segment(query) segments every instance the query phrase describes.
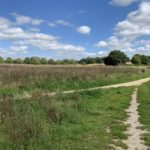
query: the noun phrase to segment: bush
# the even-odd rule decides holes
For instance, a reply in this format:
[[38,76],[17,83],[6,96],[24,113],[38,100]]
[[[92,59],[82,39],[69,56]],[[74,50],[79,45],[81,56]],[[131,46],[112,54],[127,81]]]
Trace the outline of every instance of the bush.
[[107,65],[115,65],[113,66],[121,64],[125,64],[129,59],[125,53],[120,51],[121,50],[115,50],[109,53],[111,54],[107,55],[109,56],[105,58],[104,63]]

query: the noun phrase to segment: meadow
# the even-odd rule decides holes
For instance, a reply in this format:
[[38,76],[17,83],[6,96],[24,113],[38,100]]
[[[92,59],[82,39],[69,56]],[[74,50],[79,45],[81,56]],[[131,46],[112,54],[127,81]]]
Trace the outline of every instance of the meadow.
[[[132,93],[133,93],[133,87],[128,88],[104,89],[89,92],[76,92],[72,94],[62,94],[60,91],[85,88],[107,85],[135,80],[150,76],[150,69],[147,67],[136,67],[120,66],[116,67],[94,66],[44,66],[22,65],[24,66],[16,65],[1,65],[0,68],[0,143],[0,149],[5,150],[70,150],[106,150],[112,149],[111,144],[127,149],[127,146],[121,141],[127,139],[127,135],[125,133],[127,126],[122,122],[128,117],[125,110],[129,107]],[[32,92],[31,97],[21,97],[22,92]],[[57,91],[57,95],[52,96],[43,94],[44,93]],[[142,124],[149,126],[149,120],[145,120],[143,116]],[[140,108],[141,117],[145,106],[148,102],[143,102],[144,108]],[[141,89],[141,98],[143,93],[147,91],[147,98],[149,84],[143,92]],[[148,144],[149,140],[149,135],[144,136]]]

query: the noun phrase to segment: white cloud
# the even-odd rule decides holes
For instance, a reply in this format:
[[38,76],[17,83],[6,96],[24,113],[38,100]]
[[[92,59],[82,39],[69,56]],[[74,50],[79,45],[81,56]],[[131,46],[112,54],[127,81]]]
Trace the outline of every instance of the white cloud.
[[109,3],[117,6],[127,6],[135,2],[140,1],[138,0],[111,0],[113,1],[109,1],[111,2]]
[[90,34],[91,32],[91,28],[88,26],[80,26],[77,30],[78,33],[83,34]]
[[150,40],[146,40],[147,44],[144,43],[144,46],[139,39],[145,36],[149,37],[150,35],[150,2],[143,1],[139,6],[139,9],[128,14],[126,19],[125,20],[120,22],[116,25],[115,30],[112,36],[110,37],[105,41],[100,41],[94,46],[101,47],[105,47],[111,49],[109,50],[116,49],[120,49],[124,51],[132,54],[137,52],[141,53],[142,52],[147,54],[147,51],[150,45]]
[[48,26],[53,27],[61,26],[72,27],[74,25],[72,24],[68,21],[60,19],[61,20],[57,20],[53,22],[50,22],[49,21]]
[[93,46],[98,47],[106,47],[107,46],[107,42],[103,41],[100,41]]
[[14,16],[16,20],[16,23],[21,25],[22,24],[30,24],[35,25],[39,25],[44,21],[41,19],[34,19],[30,17],[21,15],[16,13],[12,13],[12,16]]
[[[6,55],[16,55],[19,53],[23,54],[29,52],[29,50],[28,50],[30,46],[35,47],[44,51],[47,51],[55,53],[57,55],[62,56],[66,58],[80,58],[83,56],[91,55],[94,53],[89,53],[87,54],[86,50],[83,46],[64,43],[60,42],[58,37],[52,35],[39,32],[36,28],[30,28],[34,30],[25,30],[17,25],[5,18],[0,18],[0,40],[3,40],[8,41],[11,43],[10,47],[5,50],[1,48],[0,47],[0,52]],[[67,23],[65,22],[59,21],[60,24],[67,25]],[[27,24],[27,21],[24,21],[24,23],[26,22]]]

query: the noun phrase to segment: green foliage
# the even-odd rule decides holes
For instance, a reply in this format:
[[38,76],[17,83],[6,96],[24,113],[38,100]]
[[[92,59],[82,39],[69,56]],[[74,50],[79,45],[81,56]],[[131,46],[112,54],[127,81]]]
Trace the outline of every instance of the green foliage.
[[148,56],[142,55],[141,56],[141,63],[145,65],[150,65],[150,58]]
[[[0,141],[0,149],[17,150],[17,149],[38,150],[44,150],[48,149],[57,150],[80,150],[85,149],[94,150],[92,149],[100,150],[104,150],[111,144],[119,145],[125,147],[123,143],[118,141],[113,139],[126,139],[126,136],[124,132],[126,130],[126,126],[121,123],[127,118],[125,110],[128,108],[130,100],[130,96],[132,92],[132,88],[119,88],[121,89],[101,90],[99,91],[76,93],[67,95],[63,95],[59,94],[55,97],[48,96],[44,96],[41,91],[33,92],[32,97],[27,99],[25,98],[15,98],[12,96],[0,95],[0,110],[1,114],[0,119],[0,134],[1,132]],[[109,129],[109,132],[106,130]]]
[[0,63],[4,63],[4,60],[1,56],[0,59]]
[[146,131],[145,134],[142,135],[142,138],[149,147],[150,145],[150,132],[149,134],[150,128],[150,116],[149,118],[150,112],[150,91],[149,93],[150,86],[150,82],[147,83],[142,85],[139,89],[138,96],[138,100],[139,104],[140,104],[138,109],[139,111],[140,119],[140,123],[141,121],[142,125],[145,125],[141,128],[144,129]]
[[35,64],[36,65],[40,64],[40,58],[38,57],[31,57],[31,64]]
[[23,62],[25,64],[31,64],[31,59],[28,57],[26,57]]
[[23,63],[22,59],[18,58],[14,60],[14,63],[17,64],[22,64]]
[[150,57],[148,56],[143,55],[135,54],[132,58],[131,62],[134,64],[138,65],[142,64],[143,65],[149,65],[150,63]]
[[55,61],[53,59],[49,59],[48,62],[48,64],[55,64]]
[[103,62],[103,58],[95,57],[97,58],[91,58],[90,57],[82,59],[78,62],[81,64],[93,64],[97,63],[98,64]]
[[40,60],[40,64],[48,64],[48,60],[45,58],[41,58]]
[[111,54],[107,55],[109,56],[105,58],[104,63],[107,65],[111,65],[115,66],[121,64],[125,64],[129,59],[124,52],[122,52],[119,50],[115,50],[109,53]]
[[138,65],[142,64],[141,63],[141,56],[138,54],[136,54],[136,56],[135,54],[131,60],[132,63]]
[[10,64],[14,62],[12,58],[10,57],[8,57],[5,61],[5,63],[9,63]]

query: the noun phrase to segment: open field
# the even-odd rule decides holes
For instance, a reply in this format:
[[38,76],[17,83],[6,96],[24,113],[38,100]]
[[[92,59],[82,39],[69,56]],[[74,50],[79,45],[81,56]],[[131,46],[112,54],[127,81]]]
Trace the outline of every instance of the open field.
[[84,89],[101,86],[109,85],[113,84],[126,82],[135,80],[150,76],[150,69],[147,67],[140,67],[142,68],[134,67],[128,67],[124,66],[116,67],[94,66],[90,67],[91,66],[41,66],[25,65],[21,66],[15,65],[11,66],[7,65],[1,65],[0,68],[0,88],[3,89],[8,88],[8,89],[13,87],[13,90],[20,91],[24,90],[29,91],[38,89],[51,92],[54,91],[60,91],[78,89]]
[[142,85],[139,90],[138,96],[138,100],[140,104],[139,109],[139,113],[141,117],[140,118],[140,122],[145,126],[141,127],[144,128],[142,129],[148,132],[144,133],[143,134],[143,139],[144,139],[146,144],[149,146],[150,146],[150,82],[147,83]]
[[[132,81],[150,76],[150,69],[147,67],[130,67],[124,66],[116,67],[94,66],[24,66],[20,66],[16,65],[10,66],[1,65],[0,68],[0,143],[0,149],[11,150],[48,150],[46,149],[58,150],[114,150],[116,146],[122,149],[127,149],[129,145],[125,142],[128,138],[127,131],[128,124],[123,123],[129,118],[126,110],[129,108],[132,95],[135,87],[123,87],[112,89],[99,89],[95,91],[86,91],[64,94],[60,91],[78,89],[85,89]],[[148,131],[150,126],[148,120],[149,84],[145,84],[140,87],[138,94],[138,99],[141,104],[139,108],[140,114],[140,121]],[[22,92],[32,93],[31,97],[21,97]],[[149,146],[149,134],[145,134],[144,139]],[[57,94],[52,96],[44,93],[55,92],[56,90]]]

